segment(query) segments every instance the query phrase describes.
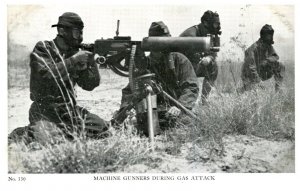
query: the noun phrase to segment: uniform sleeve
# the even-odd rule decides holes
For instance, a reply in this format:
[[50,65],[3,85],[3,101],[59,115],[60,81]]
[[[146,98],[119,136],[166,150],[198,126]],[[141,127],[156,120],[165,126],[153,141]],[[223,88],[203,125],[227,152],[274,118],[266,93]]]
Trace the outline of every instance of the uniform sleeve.
[[80,71],[77,72],[78,76],[76,79],[77,84],[83,89],[88,91],[92,91],[95,87],[99,86],[100,82],[100,76],[97,64],[95,62],[91,61],[89,62],[91,63],[90,65],[86,70]]
[[178,58],[179,65],[177,70],[178,74],[179,87],[181,91],[180,90],[181,93],[178,99],[178,101],[182,104],[188,109],[192,109],[198,97],[199,91],[198,81],[195,73],[191,63],[190,62],[186,57],[182,55],[182,56]]
[[30,65],[31,69],[38,73],[42,78],[47,80],[50,79],[56,79],[54,78],[60,79],[64,81],[68,80],[68,71],[73,72],[74,71],[74,67],[71,60],[69,59],[64,59],[64,61],[55,62],[57,61],[51,56],[51,52],[47,46],[45,42],[39,41],[36,45],[34,49],[30,55]]
[[255,83],[256,82],[260,82],[261,80],[258,74],[257,69],[255,57],[255,54],[253,50],[248,50],[250,51],[245,51],[245,65],[247,66],[249,74]]
[[275,62],[279,60],[279,56],[278,55],[272,45],[269,50],[267,60],[271,62]]

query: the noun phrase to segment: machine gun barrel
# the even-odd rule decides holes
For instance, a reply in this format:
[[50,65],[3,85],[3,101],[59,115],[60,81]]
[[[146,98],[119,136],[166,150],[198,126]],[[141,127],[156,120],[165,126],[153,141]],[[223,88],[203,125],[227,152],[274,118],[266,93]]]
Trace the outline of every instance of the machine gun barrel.
[[209,37],[145,37],[141,43],[141,47],[143,51],[155,51],[176,52],[182,52],[191,50],[197,52],[205,52],[210,50],[213,51],[218,51],[217,47],[215,45],[213,38],[208,36]]
[[[137,48],[138,52],[144,51],[169,52],[184,52],[188,51],[203,52],[211,51],[215,52],[219,51],[219,37],[215,36],[201,37],[146,37],[141,41],[132,41],[130,36],[117,36],[112,39],[100,39],[96,40],[94,44],[83,44],[79,47],[92,52],[96,55],[94,58],[96,62],[103,68],[107,68],[108,67],[118,74],[122,76],[128,77],[129,67],[129,59],[131,52],[132,47],[135,45]],[[142,63],[137,63],[138,66]]]

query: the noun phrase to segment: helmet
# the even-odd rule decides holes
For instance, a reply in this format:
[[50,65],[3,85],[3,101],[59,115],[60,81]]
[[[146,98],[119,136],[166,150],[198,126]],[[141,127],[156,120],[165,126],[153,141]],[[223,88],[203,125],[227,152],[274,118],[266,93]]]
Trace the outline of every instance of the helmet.
[[150,26],[148,35],[151,36],[171,36],[170,33],[169,29],[168,28],[162,21],[157,21],[159,22],[152,22],[151,26]]
[[58,22],[57,24],[52,25],[52,27],[64,27],[75,28],[82,29],[84,28],[84,24],[79,15],[75,13],[71,12],[66,12],[59,17]]
[[206,21],[210,23],[211,22],[212,22],[213,17],[214,13],[212,11],[208,10],[205,12],[204,12],[203,16],[201,18],[201,22],[202,22]]
[[[66,12],[59,17],[58,22],[57,24],[51,26],[54,27],[58,27],[58,31],[59,33],[58,35],[64,39],[66,44],[67,44],[71,47],[73,47],[77,48],[81,43],[83,41],[82,32],[84,26],[83,22],[78,14],[71,12]],[[59,28],[63,28],[64,29],[63,31],[65,32],[60,32]]]

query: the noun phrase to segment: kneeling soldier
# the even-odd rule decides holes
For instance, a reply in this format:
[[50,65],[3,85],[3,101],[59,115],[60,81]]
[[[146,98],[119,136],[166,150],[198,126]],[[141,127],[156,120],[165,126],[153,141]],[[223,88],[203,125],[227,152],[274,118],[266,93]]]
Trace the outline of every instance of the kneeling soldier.
[[[193,108],[198,96],[199,91],[197,78],[192,65],[188,59],[183,54],[176,52],[156,52],[152,51],[148,57],[144,59],[144,55],[140,55],[140,57],[147,61],[147,69],[150,73],[154,73],[156,81],[160,85],[163,90],[182,105],[189,110]],[[181,118],[184,125],[190,125],[184,122],[191,122],[191,120],[187,120],[186,115],[184,115],[178,107],[162,94],[157,94],[157,104],[159,127],[155,134],[159,134],[160,130],[162,130],[174,126],[176,118]],[[149,32],[149,37],[164,37],[171,36],[168,27],[163,22],[159,21],[160,22],[153,22],[150,27]],[[131,103],[131,98],[132,92],[129,86],[128,86],[122,90],[122,103],[119,112],[115,116]],[[138,112],[138,129],[143,131],[143,133],[147,134],[146,127],[147,129],[147,116],[141,116]]]
[[275,51],[272,45],[274,43],[273,39],[274,31],[271,25],[266,24],[262,28],[260,32],[260,39],[250,46],[245,52],[245,56],[244,63],[242,67],[242,72],[243,90],[245,91],[253,89],[256,85],[260,86],[261,81],[269,80],[274,75],[275,83],[275,90],[278,91],[282,83],[285,69],[284,65],[278,61],[279,57]]

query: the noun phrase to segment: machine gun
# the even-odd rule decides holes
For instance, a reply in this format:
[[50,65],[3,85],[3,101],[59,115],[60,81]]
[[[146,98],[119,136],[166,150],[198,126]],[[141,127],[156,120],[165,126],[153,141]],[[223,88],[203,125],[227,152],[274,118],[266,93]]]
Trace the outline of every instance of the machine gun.
[[[99,64],[100,68],[109,68],[119,75],[125,77],[130,77],[132,71],[130,69],[130,58],[135,56],[135,53],[141,51],[145,52],[150,51],[179,52],[183,52],[191,50],[197,52],[202,52],[211,51],[218,52],[220,44],[220,38],[216,35],[212,35],[205,37],[146,37],[141,41],[132,41],[130,36],[119,36],[119,25],[120,23],[118,19],[117,24],[116,36],[114,38],[104,39],[98,39],[92,44],[81,44],[80,48],[94,53],[94,59],[97,64]],[[143,66],[139,67],[142,63],[135,63],[137,68],[143,68]]]
[[113,117],[112,122],[115,123],[122,123],[127,116],[126,113],[133,108],[135,108],[137,112],[137,117],[141,113],[147,111],[147,118],[148,134],[151,140],[153,139],[155,132],[158,128],[158,117],[156,109],[156,94],[162,93],[166,97],[172,101],[179,108],[192,117],[196,119],[196,116],[164,91],[159,86],[154,80],[156,74],[144,72],[147,68],[147,62],[142,59],[138,61],[135,58],[139,56],[148,51],[163,52],[182,52],[190,50],[197,52],[215,51],[215,52],[219,51],[220,40],[218,36],[196,37],[146,37],[141,41],[132,41],[130,36],[119,36],[119,21],[118,19],[116,35],[113,39],[98,39],[92,44],[82,44],[81,48],[90,51],[94,53],[94,61],[101,66],[99,68],[109,68],[119,75],[125,77],[129,77],[129,82],[130,88],[133,93],[131,103],[126,107],[119,111],[119,113]]

